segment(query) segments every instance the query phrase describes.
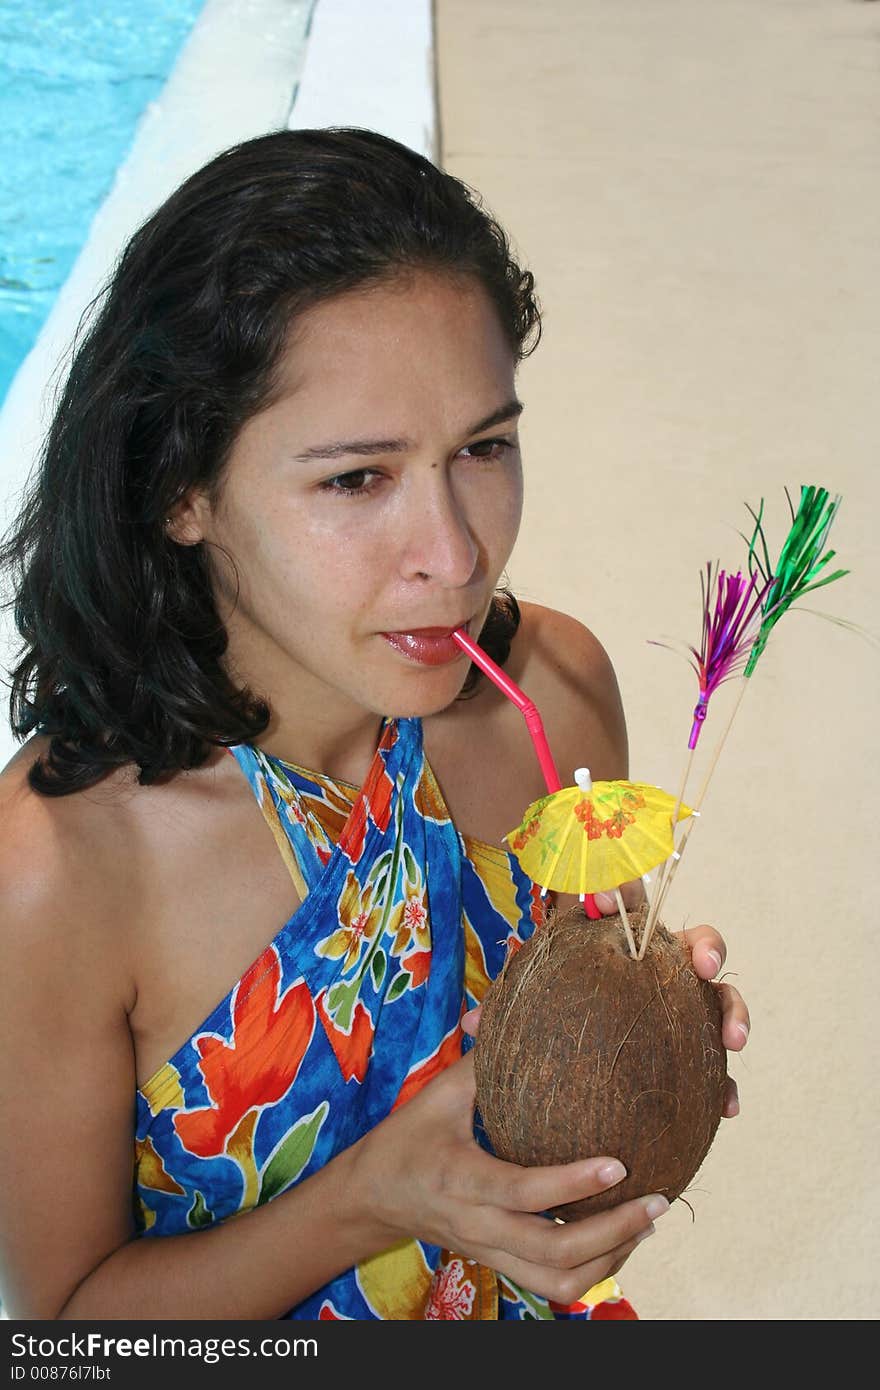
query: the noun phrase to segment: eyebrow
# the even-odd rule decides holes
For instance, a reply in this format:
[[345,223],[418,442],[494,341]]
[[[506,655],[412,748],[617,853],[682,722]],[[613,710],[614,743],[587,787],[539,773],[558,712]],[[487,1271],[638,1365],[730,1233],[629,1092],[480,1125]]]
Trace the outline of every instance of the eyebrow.
[[[403,452],[413,447],[413,442],[406,438],[392,439],[369,439],[338,441],[310,447],[293,459],[298,463],[318,459],[332,459],[347,455],[372,456]],[[473,425],[465,433],[465,437],[472,436],[510,419],[518,417],[525,407],[518,399],[512,399]]]

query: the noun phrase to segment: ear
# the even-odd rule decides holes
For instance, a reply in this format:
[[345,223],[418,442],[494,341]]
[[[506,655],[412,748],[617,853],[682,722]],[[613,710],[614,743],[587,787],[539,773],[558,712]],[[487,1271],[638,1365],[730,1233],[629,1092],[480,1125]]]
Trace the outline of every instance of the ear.
[[165,529],[169,539],[180,545],[194,546],[205,540],[207,534],[211,508],[207,497],[202,489],[194,487],[171,507],[165,519]]

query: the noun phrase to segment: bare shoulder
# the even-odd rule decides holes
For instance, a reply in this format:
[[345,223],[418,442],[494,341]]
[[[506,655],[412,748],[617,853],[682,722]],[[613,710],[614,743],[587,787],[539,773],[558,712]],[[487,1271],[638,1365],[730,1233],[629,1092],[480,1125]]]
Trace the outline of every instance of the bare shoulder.
[[37,793],[27,781],[31,764],[46,750],[49,739],[30,739],[0,773],[0,943],[6,986],[14,995],[9,1008],[29,1007],[36,1020],[49,1010],[58,1037],[81,1009],[122,1025],[136,995],[128,950],[137,899],[136,885],[125,880],[124,819],[119,798],[128,779],[123,771],[106,780],[115,785],[116,800],[111,807],[112,785],[95,792],[53,797]]
[[88,788],[62,796],[47,796],[32,789],[27,776],[34,762],[49,751],[49,737],[33,737],[19,749],[0,774],[0,904],[0,933],[8,929],[9,912],[15,907],[34,945],[48,932],[56,952],[84,950],[103,962],[97,986],[132,1008],[136,998],[136,956],[149,922],[154,921],[166,894],[178,886],[174,873],[178,858],[205,829],[205,816],[212,807],[215,821],[226,815],[227,801],[217,797],[218,773],[228,761],[219,749],[203,767],[148,785],[140,785],[133,762],[119,767]]
[[0,1268],[3,1302],[12,1317],[55,1317],[84,1275],[133,1234],[130,1198],[131,1121],[134,1069],[127,1015],[129,976],[125,951],[115,949],[125,911],[118,876],[108,872],[110,847],[96,842],[94,817],[80,793],[61,798],[42,797],[29,786],[26,772],[37,749],[26,745],[0,775],[0,1052],[0,1086],[16,1124],[5,1124],[0,1138]]
[[520,606],[522,621],[515,640],[517,659],[531,678],[585,692],[601,693],[603,687],[616,686],[616,678],[611,661],[602,643],[588,627],[573,616],[542,605],[522,602]]
[[594,778],[618,778],[627,776],[628,755],[625,717],[617,677],[604,645],[586,625],[570,615],[537,604],[521,603],[522,620],[507,667],[536,704],[547,727],[553,727],[564,781],[577,765],[588,765]]
[[98,934],[109,914],[120,905],[122,886],[118,869],[120,844],[124,836],[124,815],[120,816],[132,777],[128,770],[120,770],[94,789],[61,797],[42,796],[29,785],[28,773],[32,764],[48,750],[49,738],[34,737],[19,749],[0,774],[0,900],[4,904],[0,928],[14,911],[37,941],[48,920],[57,922],[52,938],[57,950],[65,948],[57,929],[62,921],[82,920],[81,932]]

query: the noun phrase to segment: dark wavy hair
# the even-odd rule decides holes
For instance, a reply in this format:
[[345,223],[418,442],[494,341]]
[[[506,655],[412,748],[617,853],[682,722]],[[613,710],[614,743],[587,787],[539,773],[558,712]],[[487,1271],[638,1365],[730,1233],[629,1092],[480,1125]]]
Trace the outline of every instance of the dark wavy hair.
[[[532,274],[515,263],[507,238],[474,191],[415,152],[380,134],[354,127],[275,132],[228,149],[183,183],[130,240],[107,287],[85,314],[39,464],[16,519],[0,544],[0,572],[11,572],[15,626],[24,642],[11,673],[10,723],[19,740],[33,731],[53,735],[46,759],[34,761],[28,779],[35,792],[60,796],[92,786],[115,767],[135,761],[141,785],[205,761],[212,746],[255,741],[269,724],[271,710],[260,694],[232,683],[222,660],[229,639],[216,611],[204,547],[174,544],[163,523],[176,502],[196,485],[216,504],[231,446],[244,423],[272,399],[275,372],[295,315],[336,294],[420,268],[471,276],[487,291],[518,362],[538,345],[541,323]],[[480,639],[503,663],[520,617],[513,595],[500,590]],[[470,693],[479,674],[472,668],[462,694]]]

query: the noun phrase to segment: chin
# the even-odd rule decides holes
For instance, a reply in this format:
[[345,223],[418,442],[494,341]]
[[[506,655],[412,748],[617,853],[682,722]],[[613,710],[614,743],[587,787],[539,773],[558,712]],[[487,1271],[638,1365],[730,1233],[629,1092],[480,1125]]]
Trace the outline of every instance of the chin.
[[411,689],[404,692],[399,689],[389,693],[389,698],[382,712],[385,716],[399,718],[428,717],[439,713],[452,705],[461,692],[468,675],[468,669],[466,665],[464,670],[451,679],[447,676],[445,680],[426,681],[422,690]]

